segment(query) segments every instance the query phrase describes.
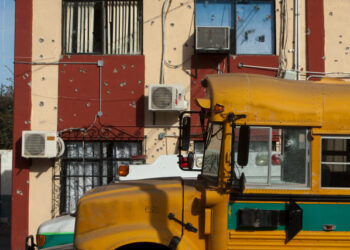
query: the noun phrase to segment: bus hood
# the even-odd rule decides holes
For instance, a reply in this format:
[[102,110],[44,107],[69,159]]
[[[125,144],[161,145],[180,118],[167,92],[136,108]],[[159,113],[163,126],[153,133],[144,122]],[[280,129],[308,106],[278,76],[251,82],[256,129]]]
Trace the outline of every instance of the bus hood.
[[77,218],[75,232],[75,243],[76,247],[81,248],[84,243],[102,235],[105,237],[105,242],[108,242],[108,235],[113,235],[134,229],[142,228],[147,225],[158,232],[168,232],[164,237],[169,237],[169,242],[173,234],[179,234],[181,230],[181,225],[175,223],[171,223],[168,218],[169,213],[174,214],[176,218],[181,218],[182,214],[182,208],[183,180],[180,178],[160,178],[156,179],[125,181],[105,186],[98,187],[90,191],[78,201]]

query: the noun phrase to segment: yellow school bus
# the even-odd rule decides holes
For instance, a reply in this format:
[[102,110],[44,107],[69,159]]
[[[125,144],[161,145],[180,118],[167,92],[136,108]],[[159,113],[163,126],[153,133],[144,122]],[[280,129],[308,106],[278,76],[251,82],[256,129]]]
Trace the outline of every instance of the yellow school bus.
[[[245,74],[208,75],[202,84],[206,89],[207,98],[195,100],[202,109],[199,113],[203,136],[204,148],[201,171],[198,179],[169,178],[133,181],[112,184],[93,189],[79,201],[78,206],[74,245],[76,249],[180,249],[206,249],[210,250],[233,249],[350,249],[350,82],[332,79],[324,79],[319,82],[286,80],[264,76]],[[180,117],[179,166],[190,171],[193,164],[193,153],[188,151],[194,117],[197,112],[184,112]]]

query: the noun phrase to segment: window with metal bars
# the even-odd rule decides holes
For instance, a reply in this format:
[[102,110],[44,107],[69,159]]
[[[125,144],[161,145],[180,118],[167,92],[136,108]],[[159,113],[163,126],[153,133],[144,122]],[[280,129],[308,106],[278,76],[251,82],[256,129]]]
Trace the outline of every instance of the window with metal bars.
[[142,32],[142,0],[63,0],[63,52],[67,54],[141,54]]
[[105,142],[65,141],[66,147],[64,156],[62,158],[60,174],[60,214],[71,213],[75,212],[77,202],[85,192],[97,186],[106,185],[115,179],[118,175],[118,167],[123,164],[142,164],[144,162],[136,157],[142,154],[142,142],[121,142],[109,141]]

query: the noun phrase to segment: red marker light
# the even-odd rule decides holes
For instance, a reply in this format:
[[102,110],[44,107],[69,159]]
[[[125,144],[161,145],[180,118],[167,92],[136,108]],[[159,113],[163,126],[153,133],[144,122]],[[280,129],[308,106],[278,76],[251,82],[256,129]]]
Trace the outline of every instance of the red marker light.
[[218,113],[224,112],[224,106],[220,104],[216,104],[214,110],[215,108],[215,112]]
[[180,159],[180,167],[183,168],[188,168],[188,161],[187,157],[184,157]]
[[281,155],[279,154],[274,154],[271,156],[272,164],[273,165],[280,165],[281,163]]
[[326,231],[333,231],[337,228],[336,227],[335,225],[325,224],[327,225],[323,225],[323,230]]

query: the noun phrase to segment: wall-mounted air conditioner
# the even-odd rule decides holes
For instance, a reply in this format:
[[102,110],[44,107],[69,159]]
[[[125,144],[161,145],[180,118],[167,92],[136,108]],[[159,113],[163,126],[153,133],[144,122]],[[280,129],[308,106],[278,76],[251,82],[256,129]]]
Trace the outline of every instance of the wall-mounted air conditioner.
[[196,50],[200,51],[209,52],[222,52],[229,51],[230,47],[230,28],[228,27],[211,27],[197,26],[196,29]]
[[56,131],[22,131],[22,157],[29,158],[51,158],[58,157],[62,155],[64,151],[64,143],[62,139],[58,136]]
[[184,85],[156,84],[158,85],[149,85],[149,102],[148,104],[149,110],[156,111],[179,111],[187,109],[187,103],[185,100],[185,90]]

